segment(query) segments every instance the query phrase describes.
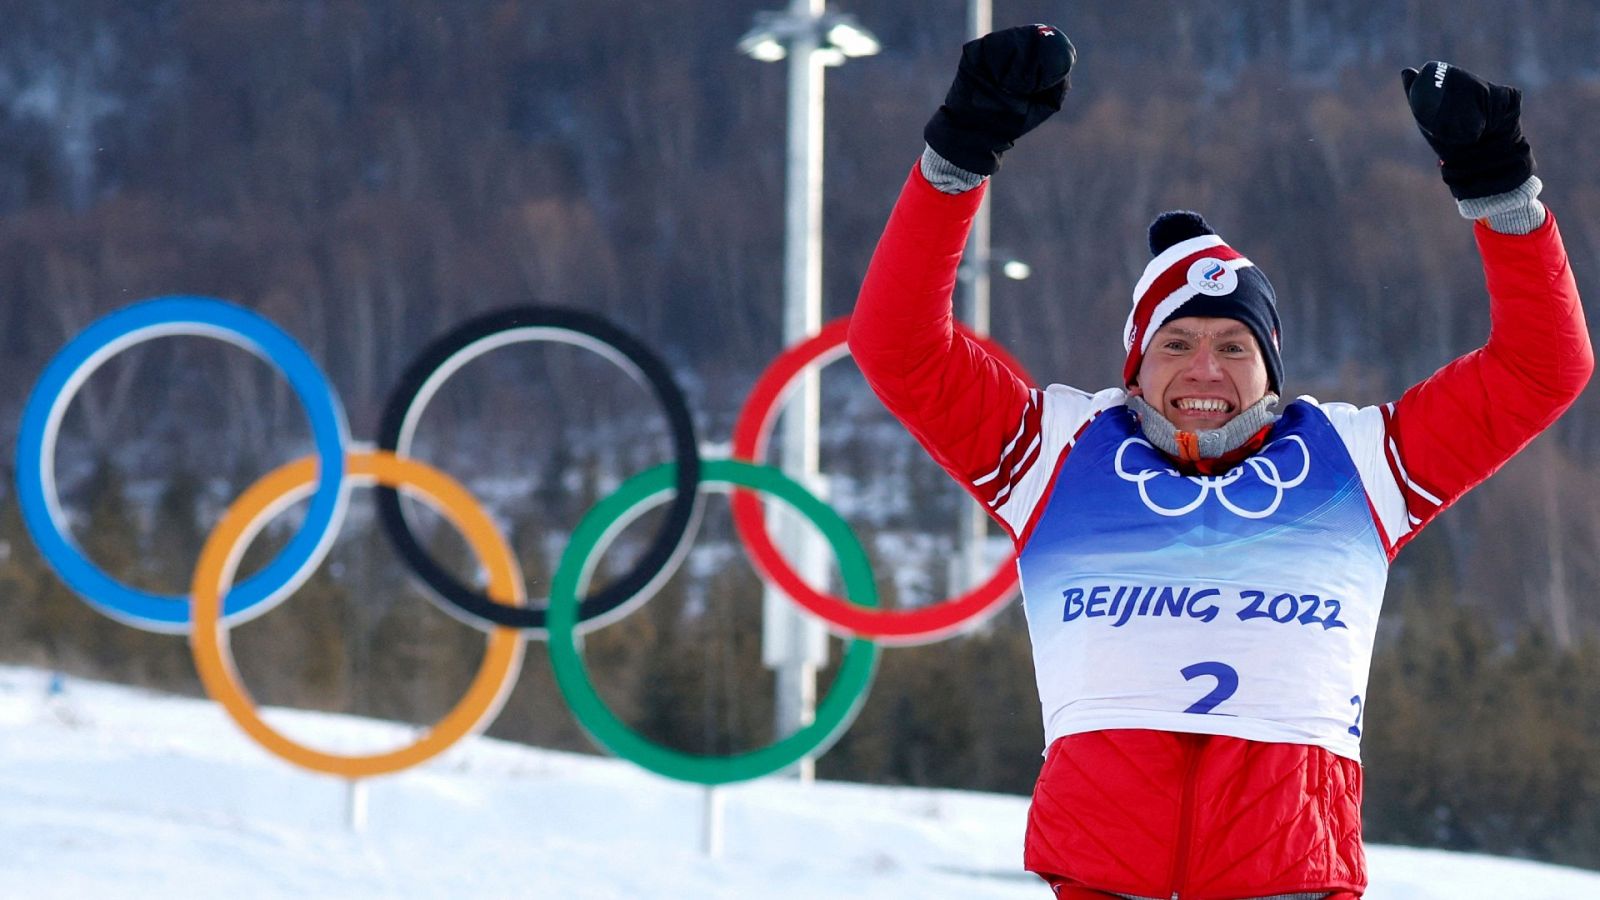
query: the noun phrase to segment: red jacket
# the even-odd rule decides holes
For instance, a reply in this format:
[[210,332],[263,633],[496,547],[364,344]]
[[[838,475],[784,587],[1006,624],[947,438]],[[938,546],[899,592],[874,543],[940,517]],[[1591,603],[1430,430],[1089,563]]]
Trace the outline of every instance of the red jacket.
[[[1150,898],[1235,898],[1315,891],[1361,892],[1367,882],[1360,836],[1361,770],[1359,763],[1315,746],[1150,730],[1117,730],[1068,735],[1049,747],[1030,810],[1024,865],[1055,884]],[[1436,515],[1510,458],[1572,403],[1592,372],[1593,355],[1567,258],[1553,216],[1532,235],[1498,235],[1479,222],[1475,228],[1491,301],[1491,336],[1486,346],[1455,360],[1383,408],[1383,451],[1404,507],[1376,519],[1390,557]],[[1030,407],[1031,388],[973,342],[954,332],[951,300],[962,248],[984,188],[948,196],[933,189],[914,166],[874,256],[850,324],[850,350],[874,391],[942,467],[983,503],[1004,487],[987,477],[1007,455]],[[1014,539],[1028,537],[1026,525],[1000,520]],[[1023,460],[1019,467],[1056,466],[1058,460]]]

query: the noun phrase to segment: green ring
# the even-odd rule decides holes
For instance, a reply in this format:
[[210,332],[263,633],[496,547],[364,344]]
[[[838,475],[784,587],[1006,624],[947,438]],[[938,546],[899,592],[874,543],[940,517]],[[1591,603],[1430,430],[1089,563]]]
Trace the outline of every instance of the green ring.
[[[599,551],[631,508],[674,487],[675,463],[664,463],[633,477],[590,510],[578,524],[553,576],[547,615],[548,650],[557,684],[578,722],[596,742],[614,754],[668,778],[709,785],[725,784],[757,778],[782,770],[810,753],[822,753],[843,733],[859,711],[874,674],[880,649],[871,639],[857,637],[851,641],[834,682],[816,710],[814,721],[772,745],[729,756],[699,756],[663,747],[641,737],[615,716],[599,695],[586,670],[574,638],[578,601]],[[704,463],[700,484],[717,483],[741,486],[769,494],[808,518],[824,535],[838,558],[847,597],[860,607],[877,608],[878,598],[866,553],[843,519],[831,508],[776,468],[733,460],[711,460]]]

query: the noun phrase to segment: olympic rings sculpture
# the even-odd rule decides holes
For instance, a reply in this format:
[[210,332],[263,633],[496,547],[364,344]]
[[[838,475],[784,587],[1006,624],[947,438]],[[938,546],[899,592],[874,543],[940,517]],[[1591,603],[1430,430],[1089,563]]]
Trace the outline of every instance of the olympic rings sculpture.
[[[904,644],[940,640],[995,610],[1017,587],[1013,557],[981,584],[960,596],[911,610],[880,610],[869,558],[849,527],[832,508],[775,468],[758,463],[786,392],[804,372],[844,356],[848,318],[832,321],[814,337],[785,351],[761,377],[738,417],[731,459],[702,459],[688,407],[667,366],[628,333],[596,315],[559,307],[523,306],[471,318],[428,346],[408,368],[386,403],[375,450],[353,445],[341,405],[325,376],[294,339],[260,315],[216,298],[168,295],[122,308],[89,325],[50,360],[27,398],[17,439],[16,486],[23,523],[48,564],[91,607],[134,628],[187,634],[203,686],[237,724],[266,750],[304,768],[353,779],[392,773],[429,759],[491,722],[520,671],[524,640],[547,639],[558,688],[586,732],[610,752],[666,777],[709,785],[759,778],[826,750],[853,721],[871,684],[883,642]],[[91,562],[74,541],[56,490],[55,453],[64,414],[78,391],[99,366],[124,349],[168,335],[215,338],[245,349],[281,370],[308,413],[315,452],[268,473],[230,505],[201,548],[188,595],[159,595],[126,586]],[[849,640],[838,672],[812,723],[764,748],[728,756],[698,756],[655,745],[634,732],[604,705],[584,667],[577,636],[626,615],[648,600],[677,571],[699,522],[702,488],[731,489],[737,534],[763,577]],[[266,612],[291,595],[324,559],[343,522],[352,488],[375,486],[382,531],[441,608],[486,633],[488,645],[478,673],[457,705],[411,744],[374,755],[340,755],[304,746],[268,725],[233,667],[228,629]],[[652,393],[667,417],[674,459],[629,479],[582,516],[562,554],[543,606],[529,602],[514,555],[491,518],[467,489],[447,475],[408,456],[421,415],[439,387],[465,364],[497,348],[534,341],[565,343],[599,353]],[[780,501],[814,524],[838,559],[845,596],[828,595],[807,585],[778,551],[766,529],[759,493]],[[401,491],[429,504],[462,534],[488,577],[484,591],[464,584],[427,553],[405,516]],[[613,537],[645,511],[664,502],[669,505],[648,545],[626,574],[591,594],[587,590],[592,568]],[[243,551],[273,516],[309,496],[308,512],[293,537],[261,571],[233,585]],[[999,346],[971,334],[1022,377],[1028,376]]]
[[[809,586],[782,556],[769,535],[757,496],[747,491],[737,491],[733,500],[735,528],[758,570],[784,594],[818,617],[848,631],[899,644],[924,643],[940,639],[991,612],[1015,593],[1019,577],[1014,556],[1002,562],[984,582],[958,596],[923,607],[904,610],[874,610],[816,590]],[[825,365],[846,355],[847,317],[826,324],[818,334],[783,352],[758,380],[735,423],[733,453],[736,459],[757,460],[765,455],[768,438],[785,392],[808,367]],[[1026,378],[1025,370],[997,343],[979,341],[1013,371]]]

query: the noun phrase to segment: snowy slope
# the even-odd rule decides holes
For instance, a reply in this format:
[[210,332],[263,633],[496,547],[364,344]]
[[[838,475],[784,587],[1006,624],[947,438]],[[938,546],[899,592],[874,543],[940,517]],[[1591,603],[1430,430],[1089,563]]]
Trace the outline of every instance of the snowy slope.
[[[333,897],[764,898],[1047,898],[1049,892],[1019,868],[1025,800],[1007,796],[824,783],[806,787],[779,779],[722,789],[726,845],[715,859],[703,850],[706,790],[664,780],[617,761],[543,751],[485,739],[466,742],[424,768],[373,782],[365,788],[366,826],[351,830],[346,783],[295,769],[255,748],[213,704],[75,681],[53,697],[45,673],[0,667],[0,897]],[[1600,873],[1483,857],[1374,846],[1372,900],[1600,897]],[[275,724],[324,749],[374,749],[404,740],[405,727],[283,710],[269,716]]]

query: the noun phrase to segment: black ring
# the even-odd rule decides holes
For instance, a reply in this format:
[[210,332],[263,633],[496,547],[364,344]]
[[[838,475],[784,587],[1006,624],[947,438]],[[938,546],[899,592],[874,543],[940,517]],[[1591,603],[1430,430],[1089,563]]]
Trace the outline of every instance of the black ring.
[[[700,458],[692,418],[680,388],[665,364],[639,341],[607,320],[591,313],[561,307],[527,306],[492,312],[468,320],[429,345],[408,368],[386,402],[377,445],[390,452],[405,453],[407,420],[414,421],[439,386],[463,364],[502,345],[478,346],[497,336],[527,330],[527,335],[508,338],[506,344],[547,339],[582,346],[608,358],[655,394],[667,417],[676,459],[675,494],[649,546],[626,574],[581,600],[577,620],[591,629],[623,614],[648,599],[676,569],[690,543],[684,539],[699,520]],[[415,536],[403,514],[397,490],[379,486],[376,496],[379,517],[393,548],[452,616],[467,613],[469,623],[481,627],[483,623],[527,629],[541,636],[547,623],[545,607],[506,607],[460,581],[431,556]]]

